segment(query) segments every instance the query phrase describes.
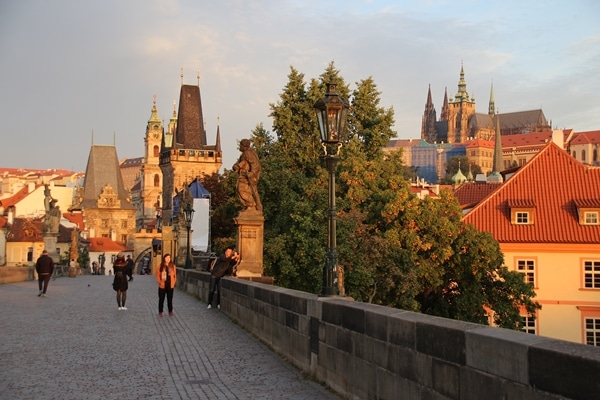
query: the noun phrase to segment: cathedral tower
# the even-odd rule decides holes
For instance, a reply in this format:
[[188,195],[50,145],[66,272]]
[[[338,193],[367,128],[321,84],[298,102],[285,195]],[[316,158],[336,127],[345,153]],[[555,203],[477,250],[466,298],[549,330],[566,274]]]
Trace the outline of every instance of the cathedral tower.
[[448,115],[447,119],[448,123],[448,128],[447,137],[448,143],[462,143],[466,142],[469,136],[469,119],[475,112],[475,99],[470,97],[466,89],[466,82],[464,76],[464,70],[462,64],[461,66],[460,77],[458,85],[458,90],[453,100],[449,101]]

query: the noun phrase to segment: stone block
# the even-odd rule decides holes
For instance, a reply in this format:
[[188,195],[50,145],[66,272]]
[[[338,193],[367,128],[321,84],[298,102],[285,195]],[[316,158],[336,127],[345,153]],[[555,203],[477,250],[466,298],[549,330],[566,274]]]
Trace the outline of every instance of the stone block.
[[529,350],[529,369],[530,385],[542,390],[575,399],[600,399],[600,350],[596,347],[556,340],[549,339],[543,342],[532,345]]
[[466,332],[472,329],[481,328],[481,325],[459,321],[427,316],[422,316],[427,318],[417,321],[416,330],[416,347],[418,351],[431,356],[461,365],[466,365]]
[[539,336],[505,329],[482,326],[480,329],[474,329],[466,332],[466,357],[468,366],[525,384],[529,382],[528,350],[530,345],[548,340]]

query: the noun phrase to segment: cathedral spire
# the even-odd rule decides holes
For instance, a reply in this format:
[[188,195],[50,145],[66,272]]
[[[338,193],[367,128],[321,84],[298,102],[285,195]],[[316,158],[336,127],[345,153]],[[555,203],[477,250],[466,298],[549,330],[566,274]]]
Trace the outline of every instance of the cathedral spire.
[[455,96],[455,100],[459,102],[463,101],[467,101],[469,100],[469,96],[466,89],[466,82],[464,76],[464,68],[462,63],[461,61],[461,66],[460,77],[458,85],[458,91]]
[[449,117],[449,104],[448,100],[447,87],[445,87],[445,90],[443,104],[440,117],[440,121],[448,121]]
[[492,171],[488,177],[487,181],[490,183],[502,183],[503,179],[500,172],[503,168],[502,147],[501,134],[499,118],[498,114],[495,115],[496,123],[496,130],[494,152],[494,158],[493,167]]
[[493,81],[491,85],[488,113],[492,118],[496,114],[495,109],[494,91],[493,88]]
[[436,122],[436,112],[432,101],[431,90],[431,86],[429,85],[426,104],[424,113],[422,119],[421,139],[425,140],[427,142],[432,143],[437,140],[437,136],[435,124]]

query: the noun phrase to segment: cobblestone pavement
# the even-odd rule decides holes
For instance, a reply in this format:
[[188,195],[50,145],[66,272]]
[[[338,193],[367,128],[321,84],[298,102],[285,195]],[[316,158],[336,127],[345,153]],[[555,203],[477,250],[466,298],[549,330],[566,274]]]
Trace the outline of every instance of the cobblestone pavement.
[[158,290],[154,276],[134,276],[127,293],[127,310],[118,310],[111,276],[88,276],[65,277],[50,281],[47,297],[38,297],[37,281],[0,285],[0,399],[7,399],[245,399],[340,399],[318,383],[305,378],[300,372],[222,314],[216,309],[206,310],[206,304],[191,296],[176,290],[174,296],[174,316],[157,316]]

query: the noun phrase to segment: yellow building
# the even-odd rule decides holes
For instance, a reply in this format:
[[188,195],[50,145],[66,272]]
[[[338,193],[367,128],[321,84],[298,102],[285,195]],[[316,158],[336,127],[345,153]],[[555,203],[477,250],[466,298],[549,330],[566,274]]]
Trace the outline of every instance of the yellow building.
[[522,272],[525,280],[535,286],[536,299],[542,306],[535,320],[524,317],[527,332],[574,342],[600,346],[600,194],[600,169],[583,165],[552,141],[543,148],[501,185],[471,209],[464,217],[464,222],[472,224],[481,231],[489,231],[498,242],[504,255],[505,265],[511,270]]

